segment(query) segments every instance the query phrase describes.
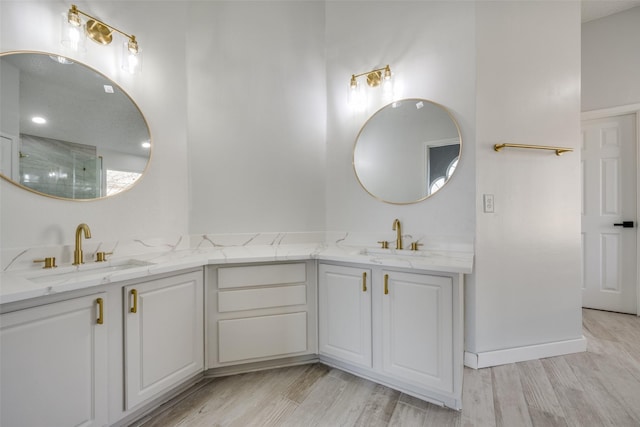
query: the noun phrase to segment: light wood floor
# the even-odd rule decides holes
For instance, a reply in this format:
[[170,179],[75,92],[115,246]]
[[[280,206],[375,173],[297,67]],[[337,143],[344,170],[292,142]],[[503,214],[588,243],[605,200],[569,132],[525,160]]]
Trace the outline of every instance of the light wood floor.
[[640,427],[640,317],[590,310],[583,310],[583,331],[588,340],[588,352],[478,370],[464,369],[463,410],[459,412],[436,406],[321,364],[307,365],[206,380],[135,424],[143,427],[168,426],[427,426],[504,426],[509,427],[532,426],[593,426]]

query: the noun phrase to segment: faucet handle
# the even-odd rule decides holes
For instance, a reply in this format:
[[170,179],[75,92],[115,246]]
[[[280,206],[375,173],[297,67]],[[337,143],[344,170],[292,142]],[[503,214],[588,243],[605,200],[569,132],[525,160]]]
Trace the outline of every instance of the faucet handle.
[[420,250],[418,248],[419,246],[423,246],[423,244],[416,241],[411,243],[410,248],[412,251],[416,251]]
[[106,252],[102,251],[96,253],[96,262],[103,262],[107,261],[106,255],[111,255],[114,253],[112,252]]
[[381,244],[381,248],[384,249],[388,249],[388,246],[389,242],[387,241],[379,241],[376,243],[380,243]]
[[43,269],[57,268],[55,257],[46,257],[43,259],[37,259],[32,261],[35,263],[44,263]]

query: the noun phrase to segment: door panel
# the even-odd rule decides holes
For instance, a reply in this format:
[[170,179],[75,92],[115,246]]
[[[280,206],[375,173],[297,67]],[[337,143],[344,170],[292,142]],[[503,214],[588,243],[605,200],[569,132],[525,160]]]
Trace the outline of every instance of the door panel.
[[371,270],[354,267],[349,267],[320,264],[319,269],[319,348],[320,354],[337,358],[369,368],[372,368],[371,293]]
[[202,272],[195,272],[131,285],[124,287],[125,307],[125,354],[126,406],[127,410],[171,388],[202,370],[204,366],[203,299]]
[[[585,121],[582,123],[583,133],[583,144],[581,152],[582,168],[582,199],[583,283],[583,307],[636,314],[637,310],[636,288],[637,284],[637,235],[636,120],[634,114]],[[624,228],[613,224],[620,224],[624,221],[634,221],[634,228]]]

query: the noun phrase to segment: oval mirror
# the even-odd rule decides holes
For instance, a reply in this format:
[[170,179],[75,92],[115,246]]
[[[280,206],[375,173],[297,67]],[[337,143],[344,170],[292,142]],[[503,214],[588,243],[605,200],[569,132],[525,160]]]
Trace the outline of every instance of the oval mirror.
[[457,122],[446,108],[436,103],[423,99],[404,99],[385,106],[372,115],[363,126],[356,139],[353,157],[353,164],[357,180],[369,194],[382,201],[395,204],[407,204],[422,201],[441,189],[448,181],[455,171],[461,151],[462,140]]
[[94,69],[64,57],[41,52],[8,52],[0,54],[0,176],[26,189],[42,195],[65,199],[86,200],[111,196],[129,188],[144,174],[150,158],[150,132],[146,121],[136,104],[118,85]]

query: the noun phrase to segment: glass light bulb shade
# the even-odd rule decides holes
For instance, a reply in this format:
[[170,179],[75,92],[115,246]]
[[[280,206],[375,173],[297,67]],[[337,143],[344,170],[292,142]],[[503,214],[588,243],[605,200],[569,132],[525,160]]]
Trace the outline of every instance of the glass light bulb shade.
[[391,79],[392,77],[391,71],[389,66],[388,64],[385,68],[384,73],[384,79],[387,80]]
[[130,40],[123,43],[122,48],[122,69],[127,72],[131,74],[137,74],[141,72],[142,66],[142,51],[138,48],[137,44],[134,39],[135,47],[135,51],[131,47],[131,42]]
[[130,40],[127,43],[127,49],[128,49],[130,53],[137,54],[139,51],[139,47],[137,42],[135,38],[135,36],[131,36]]
[[362,110],[366,105],[366,95],[361,85],[356,85],[355,87],[350,84],[348,88],[348,97],[347,101],[349,106],[355,110]]
[[350,88],[353,89],[357,88],[358,84],[355,75],[352,75],[350,82]]
[[382,83],[382,98],[386,103],[391,102],[394,98],[395,93],[394,88],[394,82],[393,80],[390,76],[388,79],[384,79]]
[[81,24],[81,19],[77,11],[73,5],[72,9],[69,10],[67,14],[67,20],[69,24],[73,26],[80,27],[82,23]]
[[65,47],[76,52],[84,52],[86,48],[85,45],[86,36],[78,16],[78,21],[71,21],[66,13],[63,12],[61,22],[61,44]]

